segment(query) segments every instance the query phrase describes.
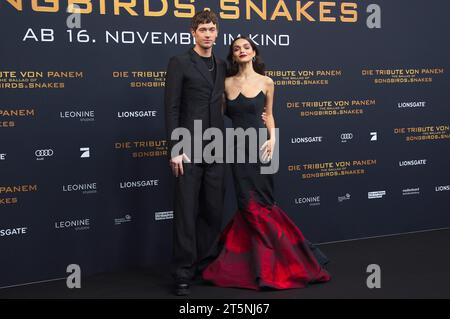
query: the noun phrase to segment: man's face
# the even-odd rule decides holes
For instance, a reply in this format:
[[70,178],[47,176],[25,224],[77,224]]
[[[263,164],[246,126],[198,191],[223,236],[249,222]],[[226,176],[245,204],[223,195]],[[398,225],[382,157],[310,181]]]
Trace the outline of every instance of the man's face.
[[199,24],[197,28],[197,30],[193,31],[192,29],[192,34],[195,40],[196,45],[197,44],[204,49],[207,49],[212,48],[216,39],[218,35],[218,32],[217,27],[214,23],[210,22],[211,23],[203,24]]

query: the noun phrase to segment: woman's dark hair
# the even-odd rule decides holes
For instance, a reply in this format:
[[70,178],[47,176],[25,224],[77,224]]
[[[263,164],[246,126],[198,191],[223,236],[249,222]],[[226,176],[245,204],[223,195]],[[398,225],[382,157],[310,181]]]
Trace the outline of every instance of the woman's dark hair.
[[229,48],[229,53],[227,57],[227,60],[229,64],[229,66],[227,74],[228,77],[233,76],[237,74],[239,70],[239,65],[233,61],[233,46],[236,41],[240,39],[243,39],[249,42],[256,54],[255,57],[255,61],[253,61],[253,67],[256,72],[262,75],[265,75],[265,65],[260,54],[259,50],[257,46],[249,37],[244,36],[240,36],[235,39],[234,39]]

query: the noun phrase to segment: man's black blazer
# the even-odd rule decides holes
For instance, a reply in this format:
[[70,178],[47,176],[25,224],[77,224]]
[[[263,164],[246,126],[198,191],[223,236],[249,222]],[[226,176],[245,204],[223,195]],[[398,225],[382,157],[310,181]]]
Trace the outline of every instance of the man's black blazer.
[[226,65],[224,61],[216,57],[216,78],[214,83],[211,74],[206,65],[199,55],[192,48],[183,54],[171,57],[167,68],[164,99],[166,127],[169,157],[173,146],[178,141],[171,141],[171,134],[174,129],[180,127],[188,129],[191,133],[192,139],[194,135],[194,120],[202,120],[202,127],[203,131],[210,127],[215,127],[224,132],[224,126],[222,110],[222,99],[224,91],[224,84],[226,73]]

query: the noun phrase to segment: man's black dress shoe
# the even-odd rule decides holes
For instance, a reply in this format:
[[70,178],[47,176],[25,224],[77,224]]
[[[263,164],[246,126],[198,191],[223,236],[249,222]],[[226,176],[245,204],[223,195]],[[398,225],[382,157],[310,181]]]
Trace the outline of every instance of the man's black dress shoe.
[[187,283],[177,283],[175,289],[175,294],[178,296],[186,296],[190,294],[190,285]]

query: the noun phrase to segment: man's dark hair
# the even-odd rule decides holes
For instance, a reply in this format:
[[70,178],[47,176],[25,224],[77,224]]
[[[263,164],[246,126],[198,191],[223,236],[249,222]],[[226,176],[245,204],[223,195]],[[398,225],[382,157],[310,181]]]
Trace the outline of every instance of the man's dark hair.
[[217,29],[218,27],[218,18],[216,14],[212,11],[208,10],[204,10],[204,11],[197,12],[192,19],[191,24],[191,30],[196,31],[199,25],[202,24],[212,23],[216,25]]

